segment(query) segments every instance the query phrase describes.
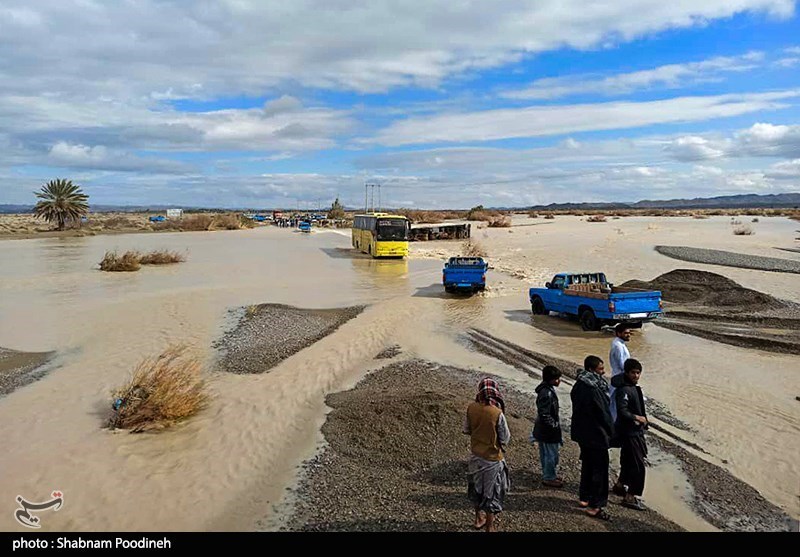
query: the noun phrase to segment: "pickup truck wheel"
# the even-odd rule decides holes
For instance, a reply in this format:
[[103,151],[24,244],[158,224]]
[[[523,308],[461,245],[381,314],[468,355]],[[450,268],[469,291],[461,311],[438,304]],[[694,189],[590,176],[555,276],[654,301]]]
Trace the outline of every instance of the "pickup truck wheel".
[[583,331],[596,331],[600,330],[600,326],[601,324],[591,309],[587,309],[582,312],[580,317],[580,321]]
[[543,302],[539,297],[533,299],[532,304],[532,313],[535,315],[543,315],[547,313]]

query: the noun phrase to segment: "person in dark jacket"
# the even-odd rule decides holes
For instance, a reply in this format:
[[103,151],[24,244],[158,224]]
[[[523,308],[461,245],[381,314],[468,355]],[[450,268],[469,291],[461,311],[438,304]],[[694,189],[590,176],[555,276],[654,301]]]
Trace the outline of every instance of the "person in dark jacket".
[[613,423],[610,415],[608,385],[603,376],[605,370],[603,360],[593,355],[584,359],[584,369],[578,371],[577,379],[571,391],[572,411],[571,438],[580,445],[581,473],[579,496],[581,505],[589,516],[609,521],[610,517],[605,508],[608,502],[609,481],[609,443],[613,433]]
[[625,486],[626,490],[622,504],[627,507],[639,510],[645,509],[640,499],[643,493],[645,480],[645,465],[647,449],[644,433],[648,426],[643,393],[638,384],[642,371],[642,364],[634,359],[627,359],[624,364],[624,374],[612,377],[612,384],[615,388],[615,399],[617,410],[617,417],[615,425],[615,441],[621,448],[619,482]]
[[561,372],[555,366],[544,366],[542,373],[543,380],[535,389],[536,394],[537,416],[532,434],[533,440],[539,443],[540,462],[542,467],[542,484],[550,487],[561,488],[564,484],[563,480],[557,476],[557,471],[560,447],[563,442],[559,416],[559,403],[556,389],[561,381]]

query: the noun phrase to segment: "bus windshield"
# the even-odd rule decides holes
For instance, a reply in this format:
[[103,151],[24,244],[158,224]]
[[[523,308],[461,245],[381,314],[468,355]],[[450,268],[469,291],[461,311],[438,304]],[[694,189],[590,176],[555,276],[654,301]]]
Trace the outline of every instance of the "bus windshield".
[[403,219],[378,219],[376,224],[378,240],[398,241],[408,241],[408,230],[407,221]]

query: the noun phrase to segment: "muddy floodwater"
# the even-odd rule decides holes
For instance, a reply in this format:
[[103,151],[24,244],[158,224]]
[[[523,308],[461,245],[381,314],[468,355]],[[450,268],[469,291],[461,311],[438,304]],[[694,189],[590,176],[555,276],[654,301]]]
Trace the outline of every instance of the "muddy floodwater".
[[[545,225],[475,232],[490,252],[489,290],[473,297],[445,295],[441,283],[442,256],[458,254],[461,242],[414,244],[409,260],[377,261],[351,251],[349,231],[323,230],[308,234],[270,227],[228,232],[171,233],[0,241],[0,347],[22,352],[55,353],[47,375],[0,398],[0,428],[4,451],[0,455],[0,501],[44,500],[54,488],[66,494],[64,510],[46,515],[44,530],[252,530],[273,524],[296,477],[299,463],[313,454],[320,441],[327,394],[350,387],[381,362],[373,357],[389,346],[400,345],[403,355],[496,374],[531,392],[535,383],[518,369],[471,349],[466,332],[475,327],[524,347],[578,363],[590,352],[606,358],[611,337],[607,332],[584,333],[575,323],[556,317],[532,321],[526,291],[559,270],[603,270],[619,282],[635,278],[648,280],[675,267],[711,269],[749,287],[799,302],[797,276],[681,263],[652,252],[648,244],[688,244],[700,226],[716,227],[696,246],[732,250],[727,222],[685,221],[688,233],[672,220],[623,219],[594,229],[591,241],[582,239],[571,256],[559,239],[576,226],[597,227],[574,218]],[[707,457],[757,489],[766,498],[797,518],[800,472],[800,386],[796,357],[717,343],[647,324],[631,341],[630,353],[645,364],[641,386],[689,427],[682,435],[708,452]],[[211,407],[187,423],[157,435],[134,435],[102,429],[113,389],[125,381],[135,364],[175,343],[183,343],[208,366],[213,399]],[[363,311],[321,340],[278,363],[269,373],[239,375],[219,371],[214,343],[236,323],[243,307],[264,303],[319,309],[367,305]],[[653,472],[646,496],[653,507],[690,530],[710,529],[681,502],[686,481],[671,463]],[[187,254],[186,263],[130,273],[104,273],[96,269],[106,250],[172,249]],[[791,247],[791,221],[762,219],[755,241]],[[0,514],[0,530],[17,530],[11,511]],[[763,251],[757,244],[740,246],[748,254]],[[622,247],[637,257],[629,261]]]

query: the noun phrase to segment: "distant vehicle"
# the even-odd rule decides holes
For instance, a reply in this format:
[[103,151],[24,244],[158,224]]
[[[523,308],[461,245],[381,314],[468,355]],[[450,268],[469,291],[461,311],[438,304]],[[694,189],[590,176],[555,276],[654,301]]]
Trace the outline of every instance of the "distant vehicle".
[[533,315],[547,315],[550,311],[578,317],[584,331],[598,331],[603,325],[624,322],[636,328],[663,315],[663,307],[660,291],[652,291],[623,287],[616,287],[608,282],[604,273],[560,273],[555,275],[551,281],[546,283],[545,288],[530,288],[529,295]]
[[310,233],[312,228],[312,224],[311,221],[307,220],[301,220],[299,223],[298,227],[301,231],[306,233]]
[[406,257],[408,253],[408,247],[410,224],[410,220],[401,215],[391,215],[387,213],[369,213],[367,214],[355,215],[352,228],[352,246],[357,249],[375,258],[384,257]]
[[473,292],[485,290],[486,282],[486,272],[488,269],[488,265],[481,257],[451,257],[445,265],[443,270],[442,279],[446,292],[465,291]]
[[155,216],[150,216],[149,219],[150,222],[164,222],[166,219],[166,217],[162,215],[159,215]]

